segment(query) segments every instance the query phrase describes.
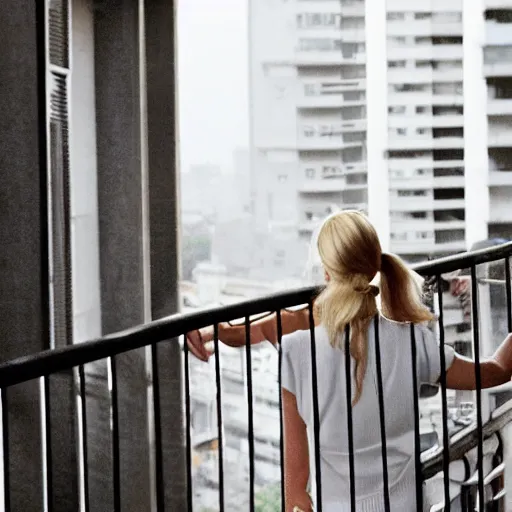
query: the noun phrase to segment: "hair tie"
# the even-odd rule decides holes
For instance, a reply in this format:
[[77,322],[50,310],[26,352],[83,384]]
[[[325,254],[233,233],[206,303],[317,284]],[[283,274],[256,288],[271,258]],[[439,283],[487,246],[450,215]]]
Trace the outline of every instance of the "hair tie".
[[355,288],[354,290],[358,293],[360,293],[364,295],[371,295],[374,297],[378,296],[380,292],[379,288],[377,286],[369,284],[369,285],[363,288]]

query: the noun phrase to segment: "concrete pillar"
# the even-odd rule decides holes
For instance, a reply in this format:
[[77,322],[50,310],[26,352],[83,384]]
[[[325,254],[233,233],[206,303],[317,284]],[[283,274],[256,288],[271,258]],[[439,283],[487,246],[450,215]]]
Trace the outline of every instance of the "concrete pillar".
[[[147,172],[149,195],[149,213],[151,280],[151,314],[153,319],[158,319],[177,312],[179,308],[178,284],[179,280],[178,219],[179,206],[178,201],[178,163],[176,71],[177,67],[176,50],[176,6],[174,0],[148,0],[145,4],[145,19],[147,82]],[[166,510],[186,510],[186,458],[184,434],[182,371],[182,358],[177,339],[158,346],[161,406],[162,415],[163,475]]]
[[[139,25],[139,0],[110,0],[97,5],[94,18],[97,143],[97,167],[102,318],[102,333],[107,334],[145,322],[143,231],[143,185],[141,167],[141,116]],[[121,506],[123,511],[143,512],[151,509],[150,462],[148,446],[147,383],[145,350],[138,350],[117,357],[121,488]],[[94,467],[91,473],[91,510],[112,510],[112,474],[107,470],[111,467],[112,457],[108,449],[111,441],[105,365],[101,363],[95,365],[97,387],[92,391],[97,397],[93,404],[95,425],[89,437]]]
[[[47,195],[45,63],[44,58],[44,12],[35,1],[5,0],[0,3],[0,17],[2,21],[0,63],[1,76],[0,85],[0,232],[0,340],[0,361],[4,361],[50,347],[50,316],[49,307]],[[40,421],[40,382],[30,382],[9,389],[9,435],[11,510],[36,511],[43,509],[42,444]]]

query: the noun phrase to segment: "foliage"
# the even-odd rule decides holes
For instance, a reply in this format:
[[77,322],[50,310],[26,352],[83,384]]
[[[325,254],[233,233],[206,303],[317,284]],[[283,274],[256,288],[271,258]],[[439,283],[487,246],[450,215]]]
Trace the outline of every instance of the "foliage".
[[256,494],[255,499],[255,512],[281,512],[281,488],[279,484],[274,484],[265,487]]

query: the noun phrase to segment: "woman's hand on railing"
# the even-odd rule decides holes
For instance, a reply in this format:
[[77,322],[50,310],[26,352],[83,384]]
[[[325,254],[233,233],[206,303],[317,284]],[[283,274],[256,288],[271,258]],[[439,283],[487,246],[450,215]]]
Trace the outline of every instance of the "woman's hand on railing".
[[197,358],[204,362],[207,362],[214,351],[213,336],[214,338],[213,327],[205,327],[207,328],[197,329],[186,334],[186,340],[189,351]]

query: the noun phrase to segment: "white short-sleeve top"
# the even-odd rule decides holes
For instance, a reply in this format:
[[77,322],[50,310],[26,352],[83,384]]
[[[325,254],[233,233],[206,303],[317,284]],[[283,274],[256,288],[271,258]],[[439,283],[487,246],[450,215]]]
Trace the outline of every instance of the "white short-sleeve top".
[[[414,463],[414,413],[410,324],[391,321],[381,316],[379,320],[379,332],[386,426],[388,473],[390,490],[391,510],[413,510],[415,506]],[[320,423],[320,448],[323,510],[349,511],[349,489],[350,479],[348,458],[347,411],[344,350],[331,347],[325,328],[320,326],[315,329],[315,341],[317,364],[317,387]],[[368,333],[368,362],[361,398],[353,408],[353,438],[355,453],[356,495],[358,511],[371,512],[383,510],[383,480],[374,323],[372,321]],[[309,331],[298,331],[284,337],[282,341],[282,386],[295,395],[300,415],[307,425],[310,442],[310,482],[315,483],[314,469],[313,414],[311,340]],[[437,384],[441,370],[440,350],[434,335],[425,325],[415,325],[418,383]],[[447,370],[453,361],[454,353],[451,347],[445,346],[444,356]],[[352,359],[352,393],[355,394],[354,373],[354,362]]]

